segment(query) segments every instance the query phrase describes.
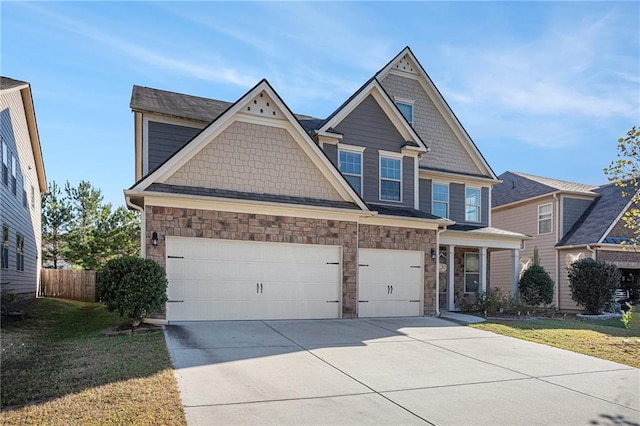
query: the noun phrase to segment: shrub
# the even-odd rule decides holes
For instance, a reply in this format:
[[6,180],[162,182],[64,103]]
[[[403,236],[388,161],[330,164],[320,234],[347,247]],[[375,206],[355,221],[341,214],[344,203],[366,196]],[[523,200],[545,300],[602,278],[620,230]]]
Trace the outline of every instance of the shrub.
[[525,270],[520,280],[518,289],[521,299],[527,304],[531,306],[537,306],[541,304],[549,304],[553,301],[554,285],[553,280],[540,264],[538,254],[537,248],[534,248],[533,261],[531,266]]
[[599,314],[611,301],[620,280],[620,272],[616,266],[596,261],[590,258],[585,258],[572,263],[568,268],[569,287],[570,287],[572,299],[577,303],[585,308],[585,313],[590,314]]
[[167,282],[165,273],[161,266],[151,260],[134,257],[122,257],[113,259],[107,262],[102,272],[99,273],[97,290],[100,298],[109,311],[117,311],[121,317],[128,317],[134,326],[138,325],[147,312],[160,311],[167,300],[166,292]]
[[483,312],[487,315],[495,315],[501,309],[503,304],[506,298],[498,287],[494,289],[491,289],[487,292],[478,292],[476,295],[476,304],[479,311]]

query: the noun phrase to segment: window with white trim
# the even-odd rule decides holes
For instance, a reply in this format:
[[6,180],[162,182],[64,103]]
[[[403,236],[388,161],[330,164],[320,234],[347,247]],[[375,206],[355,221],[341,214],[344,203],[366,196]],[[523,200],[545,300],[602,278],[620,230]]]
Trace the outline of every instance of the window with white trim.
[[24,271],[24,237],[20,234],[16,234],[16,271]]
[[35,208],[35,190],[33,185],[32,184],[30,188],[31,202],[31,207],[34,208]]
[[2,180],[5,185],[8,185],[8,177],[9,155],[6,143],[2,143]]
[[481,192],[479,188],[471,188],[467,187],[465,190],[465,222],[480,222],[481,198]]
[[402,114],[410,124],[413,124],[413,104],[411,103],[406,102],[396,101],[396,104],[398,108]]
[[402,163],[400,158],[395,158],[380,156],[380,200],[387,201],[401,201],[402,175]]
[[465,293],[476,293],[480,290],[479,283],[480,276],[479,259],[479,253],[470,252],[466,252],[464,256],[464,269],[465,289]]
[[11,186],[13,195],[16,195],[17,191],[17,186],[16,188],[17,182],[16,161],[15,155],[14,157],[12,154],[11,159]]
[[552,232],[553,211],[552,204],[538,205],[538,234],[548,234]]
[[339,149],[339,169],[346,179],[356,191],[360,195],[362,195],[362,152],[350,151],[352,150]]
[[3,225],[2,230],[2,243],[0,247],[0,251],[1,267],[3,269],[8,269],[9,251],[9,228],[7,225]]
[[433,183],[432,186],[432,214],[444,218],[449,218],[449,184]]

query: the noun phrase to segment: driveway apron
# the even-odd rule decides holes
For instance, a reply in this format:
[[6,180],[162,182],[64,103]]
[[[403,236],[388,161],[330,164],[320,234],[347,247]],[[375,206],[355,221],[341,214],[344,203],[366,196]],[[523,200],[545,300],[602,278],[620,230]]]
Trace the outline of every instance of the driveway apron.
[[188,423],[192,425],[319,424],[343,425],[388,424],[477,425],[517,425],[550,424],[558,425],[613,424],[640,425],[640,370],[600,359],[467,327],[434,317],[354,320],[232,321],[174,323],[165,327],[165,333]]

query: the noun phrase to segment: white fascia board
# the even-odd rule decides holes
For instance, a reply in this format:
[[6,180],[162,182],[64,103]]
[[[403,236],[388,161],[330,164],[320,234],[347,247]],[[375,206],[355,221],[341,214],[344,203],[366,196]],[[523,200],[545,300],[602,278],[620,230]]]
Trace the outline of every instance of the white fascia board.
[[407,228],[436,230],[441,226],[451,224],[447,222],[448,223],[443,224],[443,220],[439,219],[424,219],[395,216],[383,215],[376,215],[374,216],[362,216],[359,222],[360,224],[369,225],[386,226]]
[[[458,138],[462,143],[464,148],[470,155],[475,164],[482,170],[483,169],[497,180],[497,177],[456,117],[420,63],[409,48],[405,47],[401,52],[380,71],[376,74],[376,78],[380,80],[384,79],[389,73],[394,73],[394,64],[401,58],[407,54],[416,65],[420,78],[417,79],[438,110],[445,119]],[[397,73],[405,77],[411,76],[406,73]]]
[[468,232],[462,231],[445,230],[440,235],[440,245],[451,245],[463,247],[485,247],[491,249],[505,249],[518,250],[522,248],[522,238],[511,238],[504,236],[490,236],[478,234],[473,234]]
[[472,182],[476,184],[483,185],[494,186],[503,182],[500,180],[491,178],[479,177],[458,174],[453,172],[435,171],[431,170],[419,169],[420,179],[428,179],[445,181],[453,183],[457,183],[464,184]]
[[243,200],[185,194],[177,194],[160,192],[127,190],[125,193],[127,197],[144,197],[144,206],[152,206],[224,211],[294,217],[301,217],[319,219],[329,219],[351,221],[357,222],[360,217],[376,215],[376,212],[366,212],[359,210],[344,209],[329,207],[301,205],[248,200]]
[[[330,162],[326,156],[306,132],[278,95],[271,87],[265,79],[246,94],[223,114],[201,132],[188,144],[159,168],[132,188],[136,190],[144,190],[153,182],[163,182],[172,175],[190,159],[206,146],[209,142],[217,137],[232,123],[236,120],[284,128],[288,130],[291,135],[307,154],[329,181],[345,200],[355,202],[364,212],[369,210],[365,203],[354,191],[338,171]],[[260,117],[242,113],[241,110],[256,96],[263,91],[273,100],[287,120]]]
[[334,128],[348,116],[367,96],[372,95],[389,119],[391,120],[395,127],[405,140],[412,140],[420,146],[416,150],[427,153],[428,149],[424,144],[420,137],[401,114],[393,102],[382,88],[378,80],[374,79],[366,86],[357,95],[318,130],[318,133],[326,132],[329,128]]

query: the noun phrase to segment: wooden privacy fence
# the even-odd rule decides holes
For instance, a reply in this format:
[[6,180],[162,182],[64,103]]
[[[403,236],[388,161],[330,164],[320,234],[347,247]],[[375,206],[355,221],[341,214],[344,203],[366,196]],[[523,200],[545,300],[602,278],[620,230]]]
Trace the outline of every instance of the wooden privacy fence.
[[97,272],[88,270],[72,270],[50,269],[42,269],[41,274],[41,292],[43,296],[83,301],[92,302],[97,301],[96,294]]

